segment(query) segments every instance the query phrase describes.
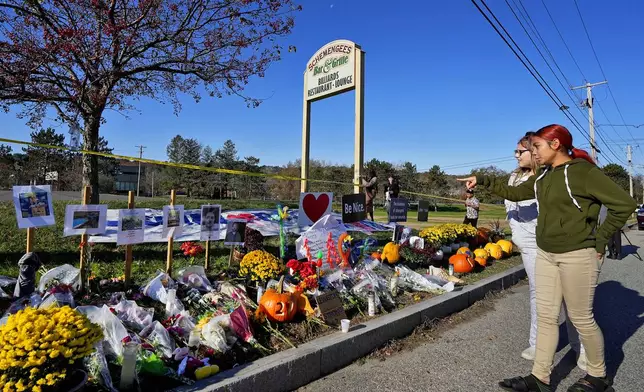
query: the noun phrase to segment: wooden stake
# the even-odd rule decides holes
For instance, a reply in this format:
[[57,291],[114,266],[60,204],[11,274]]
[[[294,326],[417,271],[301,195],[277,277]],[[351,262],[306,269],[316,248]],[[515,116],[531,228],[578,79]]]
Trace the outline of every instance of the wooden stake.
[[[173,274],[172,273],[173,255],[173,236],[170,236],[169,240],[168,238],[167,252],[166,273],[169,275]],[[171,192],[170,202],[170,206],[174,206],[176,198],[176,193],[174,189]],[[181,225],[184,222],[180,222]]]
[[[125,268],[124,272],[125,278],[125,284],[128,288],[130,283],[131,278],[132,260],[133,259],[132,254],[132,245],[126,245],[125,264]],[[133,191],[129,191],[128,196],[128,209],[133,209],[135,204],[135,199]]]
[[232,263],[234,251],[235,246],[233,245],[231,245],[230,255],[229,258],[229,262],[228,267],[230,268],[232,265]]
[[27,229],[27,236],[26,249],[26,253],[33,252],[34,242],[34,228],[32,227]]
[[[81,276],[81,291],[83,291],[87,288],[85,286],[88,280],[87,274],[86,261],[87,263],[86,256],[87,253],[85,247],[90,245],[87,243],[88,237],[87,233],[86,234],[81,235],[81,244],[83,244],[80,250],[80,267],[79,265]],[[91,186],[85,186],[83,189],[82,205],[86,205],[90,202],[91,194]]]
[[206,271],[209,269],[210,248],[210,240],[207,240],[205,244],[205,263],[204,267]]

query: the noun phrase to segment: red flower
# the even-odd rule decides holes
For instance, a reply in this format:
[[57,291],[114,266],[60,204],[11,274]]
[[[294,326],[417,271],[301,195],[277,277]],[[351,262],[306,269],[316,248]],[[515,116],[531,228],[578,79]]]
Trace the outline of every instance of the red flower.
[[300,269],[301,265],[301,264],[298,260],[292,259],[291,260],[290,259],[286,265],[286,267],[287,267],[294,270],[294,271],[298,271]]
[[317,260],[316,264],[318,268],[321,268],[323,263],[322,259],[321,258]]

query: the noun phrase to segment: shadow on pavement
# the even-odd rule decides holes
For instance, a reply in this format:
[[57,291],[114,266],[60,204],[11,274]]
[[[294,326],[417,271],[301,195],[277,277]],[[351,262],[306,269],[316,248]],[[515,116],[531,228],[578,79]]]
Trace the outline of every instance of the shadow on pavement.
[[[623,347],[644,323],[644,297],[634,290],[625,287],[618,281],[608,281],[599,284],[596,290],[594,308],[595,317],[604,335],[605,345],[605,357],[608,377],[614,378],[625,357]],[[553,389],[572,372],[577,367],[575,350],[570,349],[553,369],[551,376],[551,384]],[[559,343],[556,351],[563,350],[569,344],[565,322],[560,325],[559,332]]]
[[644,297],[634,290],[625,287],[618,281],[606,281],[597,286],[595,297],[595,317],[604,334],[607,372],[609,377],[614,377],[624,360],[624,354],[623,345],[644,325]]

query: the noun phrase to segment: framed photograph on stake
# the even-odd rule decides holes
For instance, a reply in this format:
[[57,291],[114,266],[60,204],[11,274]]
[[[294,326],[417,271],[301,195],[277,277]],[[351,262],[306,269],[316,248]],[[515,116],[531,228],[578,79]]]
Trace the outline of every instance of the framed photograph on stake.
[[224,241],[224,245],[239,245],[243,246],[245,241],[245,231],[247,223],[245,220],[237,219],[232,219],[228,221],[226,229],[226,235]]
[[106,232],[107,209],[107,205],[103,204],[99,205],[66,205],[64,228],[64,236],[79,235],[85,234],[94,235],[102,234]]
[[201,208],[201,223],[200,238],[202,241],[219,240],[220,232],[220,227],[221,205],[202,205]]
[[39,186],[13,186],[13,197],[18,225],[20,229],[50,226],[55,224],[51,190],[50,185],[43,185]]
[[167,238],[179,236],[182,232],[184,220],[184,209],[183,205],[177,205],[173,206],[163,206],[163,237]]
[[130,245],[144,242],[145,218],[145,209],[120,209],[119,213],[117,235],[117,245]]

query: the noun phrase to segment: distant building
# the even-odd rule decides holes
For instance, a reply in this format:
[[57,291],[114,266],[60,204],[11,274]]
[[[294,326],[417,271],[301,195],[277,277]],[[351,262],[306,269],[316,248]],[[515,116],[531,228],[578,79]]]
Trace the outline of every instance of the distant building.
[[[120,160],[119,165],[118,172],[115,178],[115,191],[118,193],[125,193],[129,191],[137,191],[138,170],[139,166],[138,162],[133,162],[126,160]],[[143,189],[146,165],[141,163],[141,186]]]

